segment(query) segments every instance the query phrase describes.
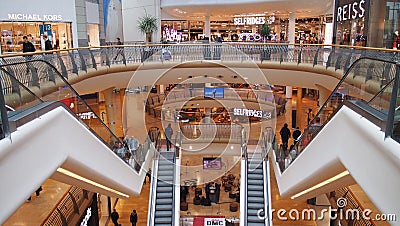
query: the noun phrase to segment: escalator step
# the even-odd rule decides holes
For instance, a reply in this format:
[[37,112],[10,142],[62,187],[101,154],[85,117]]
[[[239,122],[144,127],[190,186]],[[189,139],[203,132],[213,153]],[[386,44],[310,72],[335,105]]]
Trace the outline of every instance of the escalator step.
[[260,209],[264,209],[264,203],[247,203],[248,210],[249,209],[255,209],[259,210]]
[[161,205],[156,205],[156,209],[155,207],[156,211],[162,210],[160,211],[167,210],[173,210],[171,209],[172,205],[168,204],[159,204]]
[[155,223],[154,226],[171,226],[171,224]]
[[156,211],[155,214],[156,219],[158,217],[172,217],[172,211]]
[[157,179],[164,181],[173,181],[174,177],[171,175],[161,175],[157,177],[159,178]]
[[159,165],[158,170],[158,172],[162,172],[164,171],[171,172],[173,174],[174,165],[170,164],[166,165]]
[[156,196],[157,199],[161,198],[164,199],[168,198],[172,199],[173,195],[172,193],[168,192],[164,193],[157,193]]
[[170,170],[165,170],[159,171],[157,175],[158,177],[163,176],[173,176],[174,172],[173,173],[173,168],[170,172]]
[[250,197],[263,197],[264,195],[264,193],[259,191],[249,191],[247,193],[249,198]]
[[154,220],[155,223],[157,224],[161,223],[162,224],[167,224],[172,225],[172,217],[156,217]]
[[249,183],[247,187],[248,191],[263,191],[264,187],[263,185],[249,185]]
[[173,182],[172,184],[172,182],[168,182],[163,180],[158,180],[157,185],[157,187],[172,187]]
[[247,177],[248,175],[248,179],[261,180],[263,180],[263,175],[261,174],[248,174]]
[[156,191],[158,192],[156,193],[172,193],[173,189],[173,187],[171,186],[164,186],[162,187],[157,187]]
[[170,199],[156,199],[156,205],[161,204],[161,205],[165,205],[169,204],[171,209],[172,209],[172,200]]
[[262,180],[248,180],[247,184],[250,185],[264,185],[264,181]]
[[262,211],[261,214],[259,211],[261,210],[257,209],[248,209],[247,212],[248,216],[248,220],[250,216],[254,216],[254,217],[258,218],[258,215],[262,215]]
[[262,168],[258,169],[259,168],[255,169],[248,169],[248,174],[261,174],[262,176],[263,172]]
[[248,197],[247,200],[248,198],[248,202],[255,203],[264,203],[264,200],[259,197]]

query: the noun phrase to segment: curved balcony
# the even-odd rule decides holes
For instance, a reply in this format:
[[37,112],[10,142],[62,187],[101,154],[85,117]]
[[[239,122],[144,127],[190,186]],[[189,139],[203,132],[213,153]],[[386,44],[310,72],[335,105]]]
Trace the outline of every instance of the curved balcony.
[[[244,70],[252,68],[259,68],[269,83],[314,88],[317,83],[332,90],[353,62],[362,57],[368,57],[386,60],[399,60],[399,51],[384,49],[378,49],[361,47],[322,45],[257,44],[249,43],[225,43],[223,44],[196,44],[152,45],[114,46],[91,48],[84,48],[45,52],[38,52],[33,54],[17,54],[3,55],[1,63],[26,62],[27,59],[47,61],[55,67],[69,83],[74,84],[80,94],[94,92],[111,87],[126,88],[133,72],[146,71],[137,78],[135,86],[148,85],[154,84],[154,74],[157,68],[167,70],[163,77],[157,80],[156,84],[182,83],[175,70],[190,71],[194,74],[208,72],[209,76],[217,78],[227,72],[219,69],[231,68]],[[57,91],[61,83],[46,65],[34,61],[23,65],[7,66],[5,70],[15,77],[25,85],[42,94],[47,94]],[[24,93],[19,90],[19,86],[5,76],[1,70],[0,74],[7,105],[13,106],[19,98],[25,98]],[[353,79],[353,83],[361,85],[368,81],[367,89],[380,90],[390,79],[390,75],[383,73],[379,76],[370,77],[358,76],[354,71],[355,75],[349,77]],[[252,83],[263,82],[251,77],[238,79],[234,75],[222,78],[228,83]],[[374,71],[373,63],[367,67],[359,70]]]

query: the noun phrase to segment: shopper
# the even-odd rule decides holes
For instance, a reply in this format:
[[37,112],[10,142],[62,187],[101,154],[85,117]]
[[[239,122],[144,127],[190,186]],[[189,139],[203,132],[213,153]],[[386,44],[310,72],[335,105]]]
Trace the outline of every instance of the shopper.
[[137,225],[138,217],[137,213],[135,209],[133,209],[131,214],[130,215],[130,221],[132,225],[132,226],[136,226]]
[[[31,52],[35,52],[35,48],[33,44],[30,42],[29,41],[27,36],[23,36],[23,53]],[[33,57],[30,55],[31,56],[26,56],[26,59],[29,60]]]
[[288,146],[288,141],[291,135],[291,133],[288,127],[288,125],[286,122],[282,128],[281,127],[280,133],[282,141],[282,143],[284,150],[287,150]]
[[[43,189],[41,185],[35,192],[36,193],[36,197],[39,198],[40,197],[40,193]],[[31,195],[27,200],[27,202],[30,202],[31,200]]]
[[[35,52],[35,48],[33,44],[29,41],[27,36],[23,36],[23,53]],[[27,75],[32,68],[33,67],[31,63],[27,63],[27,67],[26,71]],[[28,61],[32,59],[32,55],[29,55],[25,56],[26,61]]]
[[48,38],[49,37],[45,34],[44,33],[43,37],[45,45],[45,51],[53,50],[52,43]]
[[115,208],[114,208],[112,213],[111,214],[111,219],[114,224],[114,226],[119,226],[118,222],[119,216],[119,215]]
[[[118,47],[116,52],[116,56],[115,56],[114,60],[117,60],[117,58],[119,55],[123,56],[123,49],[122,47]],[[116,40],[116,45],[121,46],[119,45],[123,45],[123,43],[121,41],[119,37],[117,37]]]
[[300,131],[299,127],[296,127],[295,132],[294,130],[293,135],[294,143],[298,143],[297,142],[301,135],[301,131]]
[[173,130],[171,127],[171,126],[170,122],[164,132],[166,139],[167,152],[168,150],[169,152],[169,148],[170,149],[172,145],[172,141],[170,140],[172,140]]

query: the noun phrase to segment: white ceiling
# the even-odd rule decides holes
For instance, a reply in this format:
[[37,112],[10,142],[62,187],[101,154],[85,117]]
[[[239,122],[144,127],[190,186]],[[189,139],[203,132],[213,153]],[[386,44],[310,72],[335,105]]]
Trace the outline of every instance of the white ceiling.
[[210,16],[212,20],[217,20],[232,19],[233,15],[244,14],[260,14],[273,15],[284,18],[287,18],[290,12],[295,12],[296,18],[315,17],[322,15],[333,14],[333,10],[334,0],[268,0],[270,1],[262,0],[257,0],[241,1],[244,3],[220,3],[223,1],[202,1],[194,3],[190,1],[170,1],[166,0],[161,2],[162,11],[178,19],[184,19],[199,20],[206,16]]

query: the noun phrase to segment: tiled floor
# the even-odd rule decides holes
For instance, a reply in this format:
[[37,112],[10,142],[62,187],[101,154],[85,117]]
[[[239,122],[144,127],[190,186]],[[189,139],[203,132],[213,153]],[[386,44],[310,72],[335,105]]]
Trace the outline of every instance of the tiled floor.
[[[53,208],[69,188],[70,186],[49,179],[44,185],[44,190],[39,198],[33,197],[32,202],[23,204],[4,225],[39,225]],[[139,221],[138,225],[147,225],[147,221],[149,190],[149,184],[146,184],[143,188],[140,196],[118,201],[116,208],[120,215],[119,223],[123,225],[129,225],[129,215],[132,209],[137,209]],[[238,176],[240,169],[240,163],[236,154],[225,158],[225,164],[231,167],[221,169],[216,175],[211,175],[210,173],[199,168],[198,172],[192,168],[182,169],[181,174],[182,178],[186,178],[199,177],[199,181],[216,180],[221,176],[229,171]],[[209,207],[195,206],[189,202],[189,210],[181,213],[182,216],[193,215],[222,215],[228,217],[239,217],[239,212],[234,213],[230,212],[228,203],[232,201],[225,192],[221,192],[221,201],[229,202],[221,205],[214,205]],[[121,112],[123,107],[128,113],[125,119],[120,116],[116,117],[117,129],[122,130],[123,123],[129,123],[138,118],[135,112],[139,112],[143,110],[143,94],[136,94],[129,97],[133,103],[130,107],[119,104],[114,105],[114,112]],[[309,207],[304,200],[296,201],[289,199],[283,199],[280,197],[272,167],[271,170],[271,191],[272,205],[273,209],[288,209],[295,208],[299,210]],[[288,101],[285,114],[280,116],[276,120],[276,126],[278,132],[284,123],[291,125],[291,119],[292,109],[296,109],[296,100],[295,95],[293,99]],[[316,102],[308,99],[303,99],[301,109],[297,110],[302,112],[300,129],[303,130],[307,123],[307,118],[306,113],[309,107],[316,113],[317,107]],[[182,157],[182,163],[192,166],[197,166],[202,165],[200,153],[193,154],[185,153]],[[316,225],[315,221],[284,221],[276,219],[276,215],[273,215],[273,225]],[[364,208],[370,208],[371,203],[361,189],[355,189],[357,194],[363,202]],[[145,116],[145,120],[148,127],[155,126],[160,126],[160,122],[151,117]],[[250,133],[250,137],[258,138],[257,124],[252,125],[255,129]],[[115,94],[115,102],[121,103],[121,99],[119,95]],[[205,151],[202,155],[213,155],[213,153]],[[192,199],[194,195],[191,191],[188,200]],[[276,139],[280,142],[279,134]],[[128,130],[129,135],[133,130]],[[294,141],[290,140],[289,143]],[[235,151],[235,148],[231,150]]]

